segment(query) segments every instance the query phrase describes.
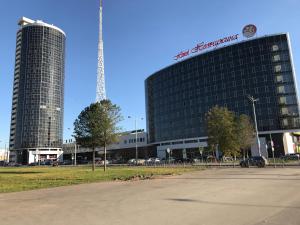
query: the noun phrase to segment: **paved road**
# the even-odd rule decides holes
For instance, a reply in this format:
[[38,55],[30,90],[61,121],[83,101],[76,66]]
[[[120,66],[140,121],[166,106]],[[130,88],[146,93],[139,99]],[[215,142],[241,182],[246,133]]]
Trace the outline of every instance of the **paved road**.
[[112,224],[129,225],[137,224],[142,225],[157,225],[161,224],[166,225],[255,225],[300,225],[300,168],[270,168],[264,169],[252,168],[248,169],[232,168],[211,169],[178,176],[174,176],[160,179],[129,182],[115,182],[88,184],[40,190],[6,194],[0,194],[0,225],[33,225],[37,224],[50,225],[108,225]]

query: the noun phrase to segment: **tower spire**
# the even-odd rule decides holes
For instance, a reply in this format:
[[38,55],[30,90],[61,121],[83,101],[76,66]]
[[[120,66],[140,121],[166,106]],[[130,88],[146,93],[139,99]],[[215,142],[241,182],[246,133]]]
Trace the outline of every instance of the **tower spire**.
[[100,0],[99,17],[99,32],[98,51],[98,57],[97,74],[97,78],[96,97],[96,102],[100,102],[102,100],[106,99],[105,83],[104,68],[104,63],[103,44],[102,25],[102,14],[103,4],[102,0]]

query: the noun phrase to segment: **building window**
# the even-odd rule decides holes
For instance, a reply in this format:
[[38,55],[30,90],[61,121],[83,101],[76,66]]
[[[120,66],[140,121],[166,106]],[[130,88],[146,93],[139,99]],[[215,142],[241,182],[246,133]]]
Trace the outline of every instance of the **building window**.
[[281,75],[277,75],[276,77],[276,81],[281,83],[282,81],[283,83],[283,76]]
[[274,67],[274,71],[277,72],[281,72],[282,68],[281,65],[277,65]]
[[282,120],[283,127],[284,126],[288,126],[288,120],[286,118]]
[[285,93],[285,89],[284,86],[278,86],[277,88],[277,92],[280,93]]
[[280,61],[280,55],[276,54],[278,55],[274,55],[273,58],[274,63],[275,62]]
[[272,47],[272,51],[278,51],[279,49],[278,45],[273,45]]
[[282,104],[286,104],[286,97],[283,96],[279,98],[279,103]]

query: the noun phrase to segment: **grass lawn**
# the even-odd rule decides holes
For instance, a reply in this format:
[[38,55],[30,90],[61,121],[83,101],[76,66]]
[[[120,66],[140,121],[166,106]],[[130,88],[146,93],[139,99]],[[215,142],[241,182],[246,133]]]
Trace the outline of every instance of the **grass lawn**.
[[0,168],[0,193],[7,192],[12,192],[36,189],[69,185],[104,181],[119,180],[127,180],[137,176],[145,177],[159,175],[163,175],[180,174],[186,172],[198,170],[195,168],[184,167],[164,168],[130,167],[109,167],[105,173],[102,167],[96,169],[93,173],[90,166],[79,166],[77,167],[30,167],[8,168],[9,167]]

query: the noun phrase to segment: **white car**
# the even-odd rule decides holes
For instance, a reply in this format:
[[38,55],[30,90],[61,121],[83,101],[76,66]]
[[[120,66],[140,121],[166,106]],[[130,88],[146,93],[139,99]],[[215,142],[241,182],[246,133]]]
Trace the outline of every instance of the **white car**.
[[145,162],[147,164],[153,164],[160,163],[160,159],[158,158],[151,157],[153,158],[146,159]]
[[129,159],[127,163],[128,164],[132,164],[130,165],[135,164],[136,164],[136,160],[134,159]]
[[158,158],[152,158],[152,163],[160,163],[160,159]]
[[[104,165],[104,160],[102,160],[98,163],[101,165]],[[110,164],[110,163],[107,159],[106,161],[106,165]]]

